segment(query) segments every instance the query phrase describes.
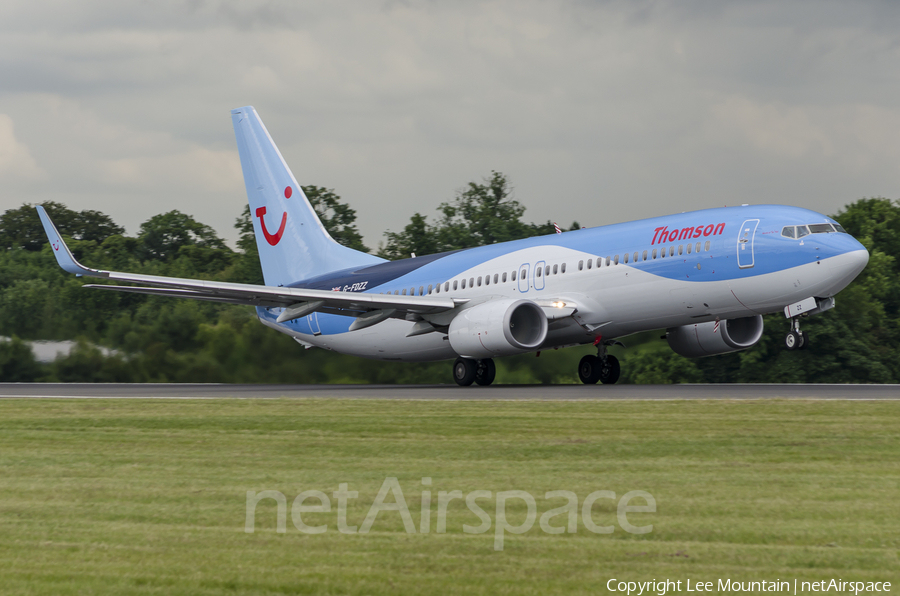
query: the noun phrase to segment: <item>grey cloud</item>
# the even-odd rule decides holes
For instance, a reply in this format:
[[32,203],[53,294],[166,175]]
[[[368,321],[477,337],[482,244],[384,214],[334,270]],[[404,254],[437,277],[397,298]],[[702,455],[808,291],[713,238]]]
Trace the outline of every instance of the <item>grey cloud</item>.
[[18,154],[29,155],[44,176],[14,183],[0,171],[0,209],[49,198],[108,212],[132,231],[148,216],[173,207],[188,211],[233,239],[232,223],[245,199],[227,110],[250,103],[256,106],[301,183],[333,187],[359,211],[361,229],[372,247],[385,229],[400,229],[415,210],[429,215],[458,188],[497,169],[510,175],[530,219],[599,224],[721,204],[787,202],[829,212],[863,195],[898,195],[895,133],[898,123],[898,9],[885,2],[517,2],[160,2],[4,3],[0,11],[0,111],[14,126]]

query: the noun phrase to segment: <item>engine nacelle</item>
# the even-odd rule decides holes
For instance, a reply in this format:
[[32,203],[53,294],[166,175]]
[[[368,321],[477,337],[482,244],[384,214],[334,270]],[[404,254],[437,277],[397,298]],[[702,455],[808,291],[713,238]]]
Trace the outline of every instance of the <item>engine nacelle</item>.
[[489,301],[464,310],[454,317],[449,326],[448,336],[451,346],[456,353],[464,357],[480,359],[524,353],[538,348],[545,340],[548,330],[548,320],[542,309],[535,303],[527,300],[504,299]]
[[677,353],[685,357],[694,358],[722,354],[746,349],[756,344],[762,336],[764,326],[762,315],[725,320],[719,322],[717,331],[715,322],[709,322],[672,328],[667,329],[666,338],[671,348]]

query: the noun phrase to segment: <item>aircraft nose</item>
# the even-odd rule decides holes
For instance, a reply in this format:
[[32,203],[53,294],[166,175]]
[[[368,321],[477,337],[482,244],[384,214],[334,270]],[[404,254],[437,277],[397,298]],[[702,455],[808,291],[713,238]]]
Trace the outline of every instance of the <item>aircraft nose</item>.
[[833,259],[833,263],[830,268],[834,285],[832,290],[836,293],[848,285],[861,273],[868,263],[869,255],[868,251],[861,245],[859,249],[846,252]]

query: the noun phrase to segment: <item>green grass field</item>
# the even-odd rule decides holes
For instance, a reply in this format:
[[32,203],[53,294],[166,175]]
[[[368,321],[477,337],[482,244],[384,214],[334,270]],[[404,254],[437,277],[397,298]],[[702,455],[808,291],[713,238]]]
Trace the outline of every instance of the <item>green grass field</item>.
[[[282,400],[1,400],[0,405],[0,592],[12,594],[488,594],[605,593],[607,580],[822,580],[891,581],[897,593],[900,577],[900,402],[751,401],[595,402],[453,402]],[[430,533],[407,533],[398,511],[381,512],[368,534],[341,534],[336,528],[336,499],[330,513],[303,513],[307,525],[328,524],[325,534],[302,534],[292,523],[291,502],[300,491],[319,490],[331,496],[341,482],[360,494],[347,509],[348,524],[360,526],[386,477],[397,477],[416,527],[421,523],[421,490],[432,490]],[[494,494],[515,489],[535,496],[538,516],[565,501],[544,499],[545,491],[570,490],[579,498],[577,532],[550,535],[535,526],[523,534],[505,534],[503,551],[494,550]],[[592,534],[582,523],[581,502],[596,490],[650,492],[657,502],[656,513],[628,513],[629,523],[654,527],[643,536],[622,531],[613,499],[599,499],[592,508],[594,524],[615,526],[612,534]],[[493,522],[485,534],[465,534],[461,526],[481,523],[461,499],[449,502],[445,533],[436,533],[437,491],[492,491],[492,497],[479,502]],[[279,490],[287,501],[286,533],[276,533],[276,501],[263,499],[256,508],[255,533],[245,533],[246,496],[248,491]],[[524,501],[508,502],[509,523],[525,521]],[[565,515],[551,522],[563,527]]]

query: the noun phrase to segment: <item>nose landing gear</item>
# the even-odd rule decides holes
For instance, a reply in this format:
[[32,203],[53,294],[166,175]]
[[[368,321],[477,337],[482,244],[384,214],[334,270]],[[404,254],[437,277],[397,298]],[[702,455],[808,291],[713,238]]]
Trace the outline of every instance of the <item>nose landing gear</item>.
[[809,344],[808,334],[800,330],[800,317],[795,317],[791,319],[791,331],[785,336],[785,345],[788,350],[806,349]]

